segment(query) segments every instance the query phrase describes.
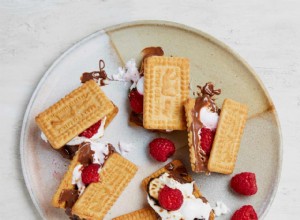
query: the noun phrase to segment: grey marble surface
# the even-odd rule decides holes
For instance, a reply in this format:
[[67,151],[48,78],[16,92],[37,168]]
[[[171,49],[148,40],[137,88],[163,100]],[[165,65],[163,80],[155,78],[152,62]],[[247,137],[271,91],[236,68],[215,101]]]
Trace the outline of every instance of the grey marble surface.
[[278,191],[273,204],[265,219],[297,219],[297,212],[300,208],[300,159],[299,135],[300,125],[300,17],[300,4],[297,0],[233,1],[199,0],[182,1],[178,0],[155,0],[149,1],[127,0],[91,0],[87,1],[73,0],[26,0],[0,0],[0,121],[0,136],[2,143],[0,158],[0,167],[2,179],[0,190],[0,213],[1,219],[41,219],[32,203],[24,183],[21,168],[19,149],[19,138],[23,116],[32,93],[43,74],[55,59],[68,48],[84,37],[102,28],[120,23],[146,19],[167,20],[182,23],[197,28],[214,36],[228,45],[243,57],[255,70],[265,85],[273,100],[281,122],[284,149],[282,175]]

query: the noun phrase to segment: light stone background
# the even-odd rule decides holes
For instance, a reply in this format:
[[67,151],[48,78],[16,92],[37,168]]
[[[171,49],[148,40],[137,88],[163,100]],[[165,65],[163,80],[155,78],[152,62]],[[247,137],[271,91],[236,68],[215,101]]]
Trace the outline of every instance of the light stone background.
[[105,27],[125,22],[148,19],[165,20],[182,23],[197,28],[214,36],[228,45],[245,59],[256,71],[265,85],[271,96],[277,109],[282,128],[284,150],[282,175],[278,191],[273,204],[265,219],[269,220],[286,219],[298,219],[298,213],[300,209],[300,134],[300,34],[300,3],[296,0],[254,0],[243,1],[191,0],[187,1],[173,0],[149,0],[145,1],[137,0],[91,0],[87,1],[73,0],[0,0],[0,130],[1,149],[0,158],[1,183],[0,190],[0,219],[40,219],[26,189],[22,174],[19,151],[19,138],[23,116],[28,102],[38,82],[52,62],[63,52],[82,38]]

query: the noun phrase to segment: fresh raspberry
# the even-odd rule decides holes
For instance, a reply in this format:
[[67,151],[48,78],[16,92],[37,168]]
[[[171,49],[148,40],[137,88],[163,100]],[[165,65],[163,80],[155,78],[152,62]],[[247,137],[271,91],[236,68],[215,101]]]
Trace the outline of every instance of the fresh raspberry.
[[243,206],[238,210],[235,212],[231,218],[231,220],[258,220],[257,214],[256,213],[254,209],[251,205],[246,205],[244,206]]
[[202,150],[207,154],[205,155],[209,155],[211,150],[215,134],[215,131],[213,131],[207,128],[202,128],[201,131],[201,146]]
[[143,111],[143,95],[141,95],[136,89],[132,89],[134,90],[131,90],[128,97],[129,97],[130,105],[133,112],[138,113],[142,113]]
[[164,162],[171,156],[175,153],[175,146],[173,142],[165,138],[157,138],[153,140],[152,140],[149,145],[150,149],[150,154],[153,158],[157,160],[157,161]]
[[99,175],[98,171],[100,167],[100,165],[98,164],[91,164],[87,166],[82,170],[81,179],[82,177],[82,182],[86,185],[95,182],[99,182]]
[[183,196],[180,190],[176,189],[169,188],[168,186],[164,186],[160,191],[159,193],[158,200],[161,207],[165,209],[170,211],[174,211],[179,209],[183,203]]
[[91,138],[93,135],[97,133],[99,128],[101,124],[101,120],[99,120],[99,121],[95,123],[95,124],[91,126],[80,134],[79,135],[79,136],[83,136],[87,138]]
[[248,195],[246,196],[254,195],[257,191],[256,177],[254,173],[248,172],[244,172],[239,174],[238,174],[233,177],[230,184],[232,189],[238,193],[242,194],[243,195]]

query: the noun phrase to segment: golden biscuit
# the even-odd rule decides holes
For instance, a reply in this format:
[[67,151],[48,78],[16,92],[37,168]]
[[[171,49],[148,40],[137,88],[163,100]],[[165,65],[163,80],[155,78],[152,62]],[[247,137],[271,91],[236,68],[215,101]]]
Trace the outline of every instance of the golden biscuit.
[[106,116],[106,126],[108,125],[118,112],[118,108],[110,101],[94,80],[90,80],[69,94],[37,116],[35,119],[38,125],[47,138],[53,148],[59,149],[76,136]]
[[143,125],[146,129],[169,130],[185,130],[186,128],[184,114],[183,103],[187,98],[189,94],[189,78],[190,80],[189,72],[190,70],[188,58],[172,57],[152,56],[145,59],[144,68],[144,94],[143,117]]
[[225,99],[224,103],[223,103],[221,112],[216,133],[214,141],[210,155],[208,163],[208,167],[209,171],[221,173],[226,174],[230,174],[233,172],[238,153],[243,132],[246,122],[248,109],[247,105],[242,104],[237,102],[230,99]]

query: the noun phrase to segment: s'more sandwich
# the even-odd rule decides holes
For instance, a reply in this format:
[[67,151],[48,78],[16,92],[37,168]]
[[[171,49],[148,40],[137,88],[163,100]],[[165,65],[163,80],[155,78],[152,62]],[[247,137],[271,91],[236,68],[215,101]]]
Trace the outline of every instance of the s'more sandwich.
[[247,106],[245,105],[226,98],[220,110],[215,102],[215,95],[219,95],[222,91],[219,89],[215,89],[213,84],[210,82],[199,88],[200,90],[196,98],[190,98],[184,103],[188,133],[188,142],[189,146],[191,167],[194,172],[217,172],[225,174],[229,174],[233,172],[240,144],[241,139],[245,125],[247,116]]
[[183,105],[184,101],[188,98],[189,93],[190,67],[189,59],[182,57],[172,57],[164,56],[164,50],[160,47],[146,47],[141,52],[142,58],[140,63],[140,67],[138,68],[134,59],[129,60],[126,64],[124,68],[119,67],[119,73],[112,76],[114,80],[125,81],[132,81],[128,96],[131,109],[129,120],[129,124],[133,126],[140,126],[150,130],[157,130],[163,132],[170,132],[174,130],[185,130],[186,128]]
[[[197,186],[181,161],[177,160],[174,160],[142,181],[142,187],[147,193],[148,206],[140,210],[115,218],[114,220],[135,220],[139,219],[158,220],[158,219],[165,220],[197,219],[209,220],[213,220],[215,216],[212,208],[205,197],[202,196]],[[139,216],[143,216],[143,218],[139,218]]]
[[71,159],[77,150],[80,143],[96,140],[103,136],[104,130],[116,115],[118,111],[118,109],[110,99],[105,94],[94,80],[89,80],[78,88],[74,90],[56,103],[39,114],[35,119],[37,124],[42,132],[42,139],[50,143],[52,147],[60,152],[66,158]]
[[95,143],[86,142],[81,144],[70,164],[68,169],[63,178],[52,200],[52,206],[65,209],[67,215],[69,215],[71,219],[76,219],[99,220],[103,219],[106,214],[134,176],[137,171],[137,166],[123,157],[115,151],[114,147],[110,144],[104,144],[99,142]]

